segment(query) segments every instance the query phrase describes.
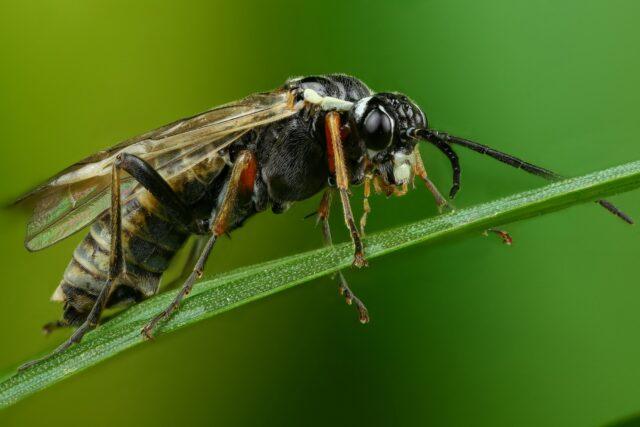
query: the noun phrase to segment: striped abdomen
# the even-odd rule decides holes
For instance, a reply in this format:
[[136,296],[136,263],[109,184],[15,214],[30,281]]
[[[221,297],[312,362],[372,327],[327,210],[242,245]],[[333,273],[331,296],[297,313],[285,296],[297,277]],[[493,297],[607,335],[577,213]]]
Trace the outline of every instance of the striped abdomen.
[[[169,220],[162,207],[150,193],[143,191],[124,203],[122,211],[123,242],[126,276],[118,279],[106,306],[138,302],[156,293],[162,276],[176,252],[182,247],[189,235],[187,229]],[[64,319],[73,325],[82,323],[90,311],[98,295],[107,282],[109,267],[111,234],[109,214],[104,214],[92,225],[89,233],[77,247],[52,300],[65,302]],[[199,201],[206,192],[213,181],[224,168],[224,161],[214,152],[204,148],[183,155],[162,171],[170,185],[181,197],[186,204],[191,205]],[[179,175],[173,176],[171,171],[183,169],[181,162],[190,162],[195,165]]]

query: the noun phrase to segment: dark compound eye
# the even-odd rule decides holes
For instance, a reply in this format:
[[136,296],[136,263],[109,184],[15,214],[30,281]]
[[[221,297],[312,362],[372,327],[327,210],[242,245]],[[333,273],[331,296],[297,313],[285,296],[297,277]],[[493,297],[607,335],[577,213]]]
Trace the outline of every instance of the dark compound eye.
[[393,129],[391,119],[385,112],[377,108],[371,111],[365,118],[362,128],[363,138],[365,141],[367,148],[378,151],[385,149],[391,142]]

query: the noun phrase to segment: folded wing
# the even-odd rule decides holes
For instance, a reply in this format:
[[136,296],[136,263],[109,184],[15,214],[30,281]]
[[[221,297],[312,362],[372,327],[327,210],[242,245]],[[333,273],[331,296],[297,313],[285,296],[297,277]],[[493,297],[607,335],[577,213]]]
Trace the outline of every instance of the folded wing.
[[[110,187],[113,162],[119,154],[125,152],[137,155],[149,162],[167,180],[177,177],[195,165],[219,155],[220,150],[234,142],[250,129],[292,116],[302,108],[302,102],[296,102],[295,92],[287,90],[277,90],[272,92],[255,94],[241,100],[218,107],[192,117],[180,120],[119,144],[109,149],[97,153],[71,166],[19,199],[17,203],[34,204],[34,213],[28,225],[25,246],[32,251],[41,250],[56,243],[83,228],[108,210],[110,201]],[[130,177],[122,177],[122,199],[130,199],[145,190]]]

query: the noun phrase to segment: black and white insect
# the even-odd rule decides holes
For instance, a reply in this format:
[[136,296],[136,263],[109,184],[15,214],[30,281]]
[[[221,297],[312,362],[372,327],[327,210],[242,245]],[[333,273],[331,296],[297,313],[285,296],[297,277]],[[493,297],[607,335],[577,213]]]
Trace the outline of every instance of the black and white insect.
[[[332,194],[338,193],[354,247],[354,265],[361,268],[367,264],[361,239],[370,210],[368,200],[372,187],[380,193],[404,195],[416,176],[424,182],[440,208],[448,206],[445,199],[428,178],[417,145],[421,140],[433,144],[447,156],[453,169],[453,186],[449,194],[452,199],[459,188],[461,166],[452,145],[461,145],[551,181],[560,178],[557,174],[480,144],[431,129],[423,111],[405,95],[398,93],[376,93],[355,77],[335,74],[289,79],[281,88],[246,98],[170,124],[100,152],[69,167],[19,200],[34,205],[34,213],[27,229],[26,246],[31,252],[43,249],[90,225],[90,232],[78,246],[52,299],[64,303],[63,319],[45,326],[46,331],[65,326],[77,327],[72,336],[52,353],[59,353],[82,339],[86,332],[98,325],[104,308],[139,302],[157,293],[162,276],[173,257],[191,235],[204,236],[192,251],[193,265],[173,303],[144,327],[141,333],[150,338],[156,326],[175,311],[201,275],[218,237],[240,227],[248,218],[269,208],[275,213],[282,213],[294,202],[304,200],[324,190],[318,214],[326,244],[331,245],[328,217]],[[364,214],[358,227],[351,210],[349,187],[364,184]],[[350,304],[354,303],[364,324],[370,319],[366,308],[350,289],[341,272],[338,276],[340,290]],[[629,223],[631,219],[603,199],[599,204]]]

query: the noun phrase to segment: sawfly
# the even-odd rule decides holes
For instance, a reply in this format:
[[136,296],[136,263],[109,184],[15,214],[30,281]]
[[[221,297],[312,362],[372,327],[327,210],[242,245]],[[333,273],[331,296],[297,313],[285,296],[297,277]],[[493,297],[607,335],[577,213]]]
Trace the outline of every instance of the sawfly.
[[[44,326],[49,331],[58,327],[77,327],[72,336],[51,354],[55,354],[80,341],[85,333],[97,326],[105,308],[136,303],[157,294],[161,277],[178,251],[191,235],[201,236],[202,245],[195,245],[189,274],[174,300],[142,329],[142,334],[150,339],[157,325],[176,311],[201,274],[218,238],[241,226],[250,217],[269,208],[275,213],[284,213],[293,202],[305,200],[324,190],[317,213],[326,245],[332,244],[328,220],[332,195],[338,196],[354,248],[353,266],[367,266],[361,238],[370,209],[368,199],[372,189],[387,194],[403,195],[416,177],[423,181],[441,209],[448,203],[428,177],[417,146],[421,140],[433,144],[449,159],[453,172],[453,184],[448,197],[453,198],[460,186],[460,164],[453,146],[463,146],[540,177],[555,181],[560,175],[481,144],[431,129],[423,111],[403,93],[376,93],[355,77],[337,74],[289,79],[283,86],[270,92],[260,93],[175,122],[126,141],[76,163],[18,200],[35,208],[28,226],[25,244],[30,252],[44,249],[90,225],[90,231],[77,247],[52,300],[64,303],[62,319]],[[352,292],[342,274],[338,273],[339,288],[349,304],[354,303],[364,324],[369,318],[366,307]],[[350,186],[364,185],[364,214],[357,225],[350,204]],[[597,203],[631,224],[631,219],[604,199]]]

